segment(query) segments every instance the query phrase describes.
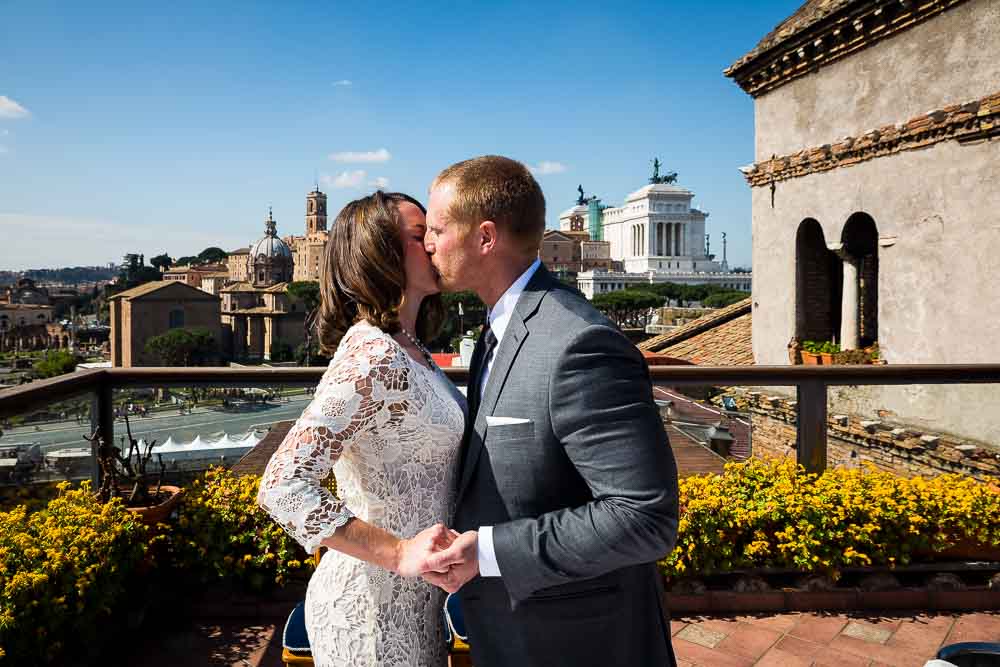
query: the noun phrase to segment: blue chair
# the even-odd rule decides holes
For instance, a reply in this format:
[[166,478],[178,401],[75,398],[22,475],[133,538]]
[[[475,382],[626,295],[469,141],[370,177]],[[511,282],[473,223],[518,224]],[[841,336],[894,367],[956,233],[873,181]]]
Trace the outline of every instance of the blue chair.
[[942,647],[937,653],[936,658],[945,661],[958,667],[1000,667],[1000,643],[992,642],[961,642]]
[[310,645],[306,630],[304,616],[304,602],[300,602],[293,610],[288,617],[283,631],[282,642],[283,647],[282,660],[287,665],[314,665]]
[[454,667],[471,666],[470,646],[467,642],[468,637],[463,614],[460,603],[460,598],[454,594],[449,594],[446,598],[443,610],[446,639],[449,649],[450,666]]
[[[308,636],[306,631],[304,613],[304,601],[298,604],[288,616],[283,632],[282,641],[283,646],[282,659],[285,665],[310,666],[314,665]],[[324,548],[319,548],[313,554],[314,563],[318,567],[321,561]]]

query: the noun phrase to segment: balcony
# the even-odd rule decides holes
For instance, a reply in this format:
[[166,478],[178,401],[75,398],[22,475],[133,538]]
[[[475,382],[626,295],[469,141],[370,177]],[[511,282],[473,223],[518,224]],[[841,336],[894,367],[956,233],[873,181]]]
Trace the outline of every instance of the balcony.
[[[174,406],[131,421],[135,433],[153,437],[168,428],[207,432],[223,430],[227,419],[239,429],[295,418],[309,396],[295,391],[315,386],[325,368],[232,369],[220,368],[137,368],[89,370],[0,391],[0,421],[48,410],[50,419],[5,426],[0,446],[37,437],[50,443],[49,448],[71,441],[86,445],[79,435],[99,429],[106,440],[114,441],[123,434],[123,424],[116,416],[132,391],[149,389],[179,391],[190,400],[192,389],[203,391],[198,405],[184,415]],[[680,450],[689,448],[704,460],[715,457],[721,466],[726,453],[742,457],[752,451],[736,451],[723,433],[719,448],[698,439],[698,428],[713,425],[719,416],[742,420],[746,415],[702,401],[690,401],[707,411],[701,420],[673,400],[699,394],[699,388],[751,388],[759,403],[770,389],[785,388],[794,394],[782,403],[794,432],[794,457],[807,471],[820,472],[828,468],[828,439],[839,423],[839,416],[830,414],[830,392],[853,386],[1000,384],[1000,364],[957,366],[709,367],[681,366],[651,368],[657,398],[677,453],[681,475],[705,472]],[[720,665],[738,655],[748,665],[765,655],[796,648],[852,655],[884,656],[885,661],[931,657],[938,645],[954,641],[995,639],[1000,633],[1000,619],[987,613],[925,613],[869,611],[860,615],[797,612],[775,607],[771,613],[733,617],[734,609],[709,608],[712,619],[674,613],[673,633],[679,659]],[[301,583],[282,594],[256,599],[238,596],[219,603],[202,601],[191,617],[175,625],[165,623],[163,614],[149,615],[157,620],[125,640],[117,655],[148,665],[186,663],[275,665],[280,664],[280,627],[291,603],[301,592]],[[223,406],[217,396],[240,390],[248,397],[247,388],[258,388],[286,402],[239,400]],[[981,609],[1000,607],[995,592],[980,595]],[[86,467],[76,475],[99,479],[93,452]],[[465,369],[445,369],[452,380],[461,385],[468,381]],[[60,478],[59,473],[50,469],[33,480],[39,484]],[[28,479],[9,476],[8,489],[32,485]],[[178,470],[175,474],[183,480],[190,471]],[[752,432],[745,445],[754,448]],[[725,653],[734,644],[737,653]]]

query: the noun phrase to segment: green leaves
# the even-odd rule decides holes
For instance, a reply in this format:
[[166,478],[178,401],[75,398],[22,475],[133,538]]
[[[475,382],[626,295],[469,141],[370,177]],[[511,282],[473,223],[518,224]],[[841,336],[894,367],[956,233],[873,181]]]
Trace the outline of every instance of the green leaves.
[[146,344],[145,351],[160,358],[162,364],[166,366],[182,366],[201,365],[217,352],[217,344],[212,335],[207,329],[197,328],[185,329],[177,328],[149,339]]

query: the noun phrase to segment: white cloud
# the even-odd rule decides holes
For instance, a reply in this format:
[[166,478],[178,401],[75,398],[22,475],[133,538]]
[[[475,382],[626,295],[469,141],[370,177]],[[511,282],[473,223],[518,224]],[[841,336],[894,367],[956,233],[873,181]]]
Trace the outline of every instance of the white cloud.
[[335,176],[326,174],[322,175],[320,181],[325,186],[339,189],[348,188],[359,188],[366,182],[367,172],[364,170],[355,170],[353,171],[345,171]]
[[352,81],[347,79],[343,79],[337,81],[333,83],[334,86],[339,87],[348,87],[353,85]]
[[536,167],[528,166],[531,172],[536,175],[545,175],[565,172],[567,168],[564,164],[554,161],[541,161]]
[[358,152],[339,152],[330,154],[329,159],[333,161],[345,163],[380,163],[389,161],[392,158],[390,152],[384,147],[374,151]]
[[368,183],[369,186],[379,189],[384,189],[388,187],[390,182],[387,177],[379,176],[373,180]]
[[13,119],[24,118],[30,116],[30,112],[15,101],[5,96],[0,95],[0,118],[9,118]]

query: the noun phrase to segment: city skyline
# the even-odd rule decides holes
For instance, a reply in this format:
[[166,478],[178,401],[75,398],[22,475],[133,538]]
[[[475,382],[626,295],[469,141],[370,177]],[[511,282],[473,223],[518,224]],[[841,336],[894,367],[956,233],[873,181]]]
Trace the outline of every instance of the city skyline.
[[750,264],[750,190],[737,168],[753,161],[753,101],[721,73],[801,3],[788,1],[745,6],[727,1],[708,7],[666,7],[636,4],[626,13],[595,5],[511,5],[461,8],[388,6],[377,13],[326,7],[316,11],[299,6],[210,9],[187,3],[168,10],[123,11],[13,2],[6,13],[10,29],[0,56],[9,75],[0,86],[0,231],[10,240],[0,252],[0,268],[8,270],[108,264],[128,252],[182,256],[216,245],[228,251],[245,246],[260,235],[270,205],[282,236],[304,233],[304,195],[316,184],[329,195],[330,222],[345,203],[378,187],[410,192],[422,200],[435,173],[454,161],[485,153],[505,154],[532,166],[547,197],[549,228],[558,228],[558,214],[575,203],[577,186],[613,205],[646,183],[654,156],[695,194],[695,204],[709,213],[708,229],[716,249],[727,232],[731,267]]

